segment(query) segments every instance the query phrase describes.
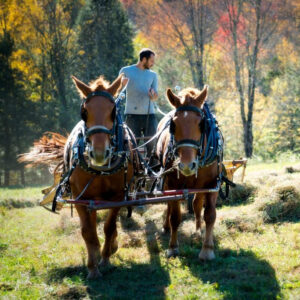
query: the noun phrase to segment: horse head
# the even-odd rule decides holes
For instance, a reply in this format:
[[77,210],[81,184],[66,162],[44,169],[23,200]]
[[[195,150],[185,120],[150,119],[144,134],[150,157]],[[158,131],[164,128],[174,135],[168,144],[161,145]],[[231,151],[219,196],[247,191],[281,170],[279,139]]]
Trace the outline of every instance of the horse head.
[[167,91],[167,97],[172,106],[174,106],[176,110],[170,124],[170,134],[173,135],[174,142],[178,158],[175,162],[176,166],[183,176],[188,176],[195,175],[198,169],[198,157],[200,138],[201,140],[202,129],[204,122],[204,114],[202,108],[207,96],[208,87],[206,85],[202,91],[192,88],[187,88],[181,91],[177,97],[169,88]]
[[88,148],[88,153],[90,160],[92,166],[99,167],[108,163],[111,151],[111,142],[114,131],[116,107],[113,96],[119,91],[122,85],[121,82],[123,74],[120,74],[118,78],[111,84],[110,84],[101,76],[97,79],[88,85],[73,76],[72,78],[80,95],[84,99],[81,106],[81,117],[85,123],[86,131],[86,140]]

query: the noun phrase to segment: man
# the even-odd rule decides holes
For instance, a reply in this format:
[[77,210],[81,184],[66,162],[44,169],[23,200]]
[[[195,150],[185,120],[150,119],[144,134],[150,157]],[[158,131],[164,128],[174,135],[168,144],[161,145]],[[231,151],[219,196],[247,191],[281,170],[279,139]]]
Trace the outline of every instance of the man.
[[[138,63],[130,66],[124,67],[120,70],[120,74],[124,73],[125,77],[123,77],[123,86],[127,85],[127,93],[125,109],[125,120],[127,124],[132,130],[136,137],[140,137],[143,134],[148,137],[153,136],[156,132],[157,122],[154,109],[153,101],[157,100],[158,96],[158,82],[157,75],[154,71],[150,70],[153,66],[155,62],[155,54],[152,50],[145,48],[140,51]],[[150,142],[147,146],[147,155],[150,156],[154,143],[155,142]]]

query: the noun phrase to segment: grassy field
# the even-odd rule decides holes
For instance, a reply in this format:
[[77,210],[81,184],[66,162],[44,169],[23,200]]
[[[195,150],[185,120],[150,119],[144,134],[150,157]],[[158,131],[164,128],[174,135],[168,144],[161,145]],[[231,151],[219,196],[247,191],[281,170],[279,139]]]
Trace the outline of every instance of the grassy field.
[[[96,281],[86,281],[86,249],[80,233],[78,216],[71,218],[69,209],[65,207],[59,215],[52,214],[37,205],[37,200],[41,197],[40,188],[10,189],[0,189],[0,299],[239,299],[300,299],[300,203],[299,192],[300,172],[288,173],[284,170],[288,163],[262,164],[255,163],[249,166],[246,172],[246,184],[239,186],[238,192],[232,192],[230,205],[219,207],[215,229],[216,260],[205,263],[198,261],[197,257],[202,241],[193,234],[194,228],[193,216],[188,214],[183,204],[183,221],[180,227],[179,241],[181,254],[178,258],[166,260],[165,254],[168,244],[168,237],[161,235],[162,219],[164,205],[150,206],[143,215],[134,212],[131,219],[126,219],[126,211],[122,211],[118,224],[119,251],[112,257],[112,266],[102,271],[103,277]],[[103,221],[106,212],[99,212],[99,237],[103,245]]]

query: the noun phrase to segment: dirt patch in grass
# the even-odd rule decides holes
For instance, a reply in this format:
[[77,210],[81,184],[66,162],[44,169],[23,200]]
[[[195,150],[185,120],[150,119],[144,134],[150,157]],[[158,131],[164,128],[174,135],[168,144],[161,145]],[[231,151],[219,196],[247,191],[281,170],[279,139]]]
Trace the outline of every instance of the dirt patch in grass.
[[75,286],[77,287],[65,287],[59,290],[54,296],[55,298],[55,296],[59,299],[69,300],[78,299],[83,299],[87,294],[87,287],[79,286]]
[[14,289],[13,285],[8,283],[0,282],[0,291],[10,291],[14,290]]
[[8,244],[4,243],[1,243],[0,241],[0,258],[3,252],[4,253],[8,248]]
[[293,274],[300,274],[300,265],[299,265],[295,267],[294,267],[292,271]]
[[122,235],[120,238],[120,246],[124,248],[137,248],[142,247],[144,242],[141,236],[141,234],[137,233],[130,233],[126,234],[122,234]]

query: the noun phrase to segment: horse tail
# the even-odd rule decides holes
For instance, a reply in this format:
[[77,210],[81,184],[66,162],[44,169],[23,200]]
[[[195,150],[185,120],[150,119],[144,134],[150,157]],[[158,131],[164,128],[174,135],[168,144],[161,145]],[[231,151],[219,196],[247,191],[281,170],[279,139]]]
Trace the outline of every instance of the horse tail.
[[57,168],[63,165],[64,153],[64,148],[68,137],[66,137],[57,133],[51,132],[46,132],[39,140],[34,142],[33,146],[28,153],[24,153],[19,155],[18,162],[26,163],[28,167],[33,167],[39,165],[45,165],[49,167],[53,170],[53,168]]

